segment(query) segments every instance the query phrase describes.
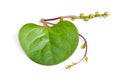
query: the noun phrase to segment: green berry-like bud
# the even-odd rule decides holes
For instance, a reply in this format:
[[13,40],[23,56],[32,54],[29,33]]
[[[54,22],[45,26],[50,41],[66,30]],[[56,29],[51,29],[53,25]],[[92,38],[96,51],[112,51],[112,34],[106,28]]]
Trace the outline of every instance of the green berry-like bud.
[[85,61],[88,62],[88,57],[85,57]]
[[81,47],[82,49],[86,48],[86,44],[84,43]]
[[74,17],[72,17],[71,20],[73,21],[77,18]]
[[63,17],[60,16],[60,21],[63,21]]
[[95,12],[95,17],[96,17],[100,16],[99,12]]
[[104,17],[110,16],[109,15],[109,13],[108,12],[104,12]]
[[80,15],[80,18],[84,18],[84,14],[82,12]]
[[70,69],[71,67],[71,65],[67,65],[66,68],[66,69]]
[[84,21],[89,21],[90,19],[88,16],[86,17],[84,17]]

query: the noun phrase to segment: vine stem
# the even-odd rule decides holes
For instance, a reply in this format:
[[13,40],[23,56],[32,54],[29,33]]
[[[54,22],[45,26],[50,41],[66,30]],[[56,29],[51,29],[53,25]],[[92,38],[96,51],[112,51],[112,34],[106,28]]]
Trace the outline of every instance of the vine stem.
[[[82,20],[87,21],[96,17],[104,17],[105,18],[110,15],[107,11],[102,14],[98,13],[100,12],[95,12],[95,14],[91,14],[85,15],[82,13],[78,16],[74,15],[60,16],[55,18],[45,19],[41,19],[41,22],[44,24],[42,25],[47,25],[43,23],[47,22],[45,21],[50,21],[57,20],[63,18],[71,18],[72,20],[77,19],[84,19]],[[54,25],[51,23],[50,23],[50,24]]]
[[73,66],[79,63],[83,60],[84,60],[87,54],[88,47],[87,42],[87,41],[84,37],[84,35],[83,37],[80,33],[79,36],[84,40],[84,44],[82,45],[85,45],[85,52],[83,56],[79,61],[75,63],[76,62],[72,62],[72,64],[71,65],[67,65],[66,68],[67,69],[69,69]]
[[81,36],[84,41],[85,47],[85,52],[83,58],[82,56],[82,60],[81,58],[77,63],[79,63],[86,57],[88,48],[87,41],[81,34],[79,34],[80,38]]
[[54,25],[56,24],[52,23],[46,21],[51,21],[60,19],[61,21],[61,18],[71,18],[80,19],[80,17],[78,16],[73,15],[69,15],[67,16],[62,16],[54,18],[46,19],[41,19],[41,21],[43,24],[43,26],[49,27],[48,24],[55,26]]
[[80,17],[78,16],[73,15],[70,15],[66,16],[62,16],[54,18],[48,19],[44,19],[44,21],[49,21],[56,20],[62,18],[75,18],[80,19]]

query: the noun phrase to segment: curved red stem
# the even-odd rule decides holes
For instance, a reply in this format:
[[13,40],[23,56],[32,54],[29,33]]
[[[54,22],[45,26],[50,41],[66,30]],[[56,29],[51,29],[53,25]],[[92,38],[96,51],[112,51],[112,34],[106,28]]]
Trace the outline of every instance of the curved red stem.
[[82,36],[82,40],[83,39],[85,43],[85,47],[86,49],[84,55],[81,60],[80,60],[76,63],[79,63],[86,57],[88,48],[87,42],[85,38],[80,34],[79,35],[81,38]]

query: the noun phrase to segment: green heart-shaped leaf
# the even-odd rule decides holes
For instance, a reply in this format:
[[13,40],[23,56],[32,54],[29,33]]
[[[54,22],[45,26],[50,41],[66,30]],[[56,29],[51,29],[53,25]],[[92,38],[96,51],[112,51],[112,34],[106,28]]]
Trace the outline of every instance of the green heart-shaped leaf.
[[26,24],[20,29],[19,34],[19,40],[22,47],[25,52],[30,59],[37,63],[44,65],[53,65],[58,64],[64,61],[70,57],[73,53],[75,50],[78,44],[79,40],[78,31],[74,24],[68,21],[60,21],[60,22],[55,25],[56,26],[50,27],[49,28],[47,27],[41,26],[31,23]]

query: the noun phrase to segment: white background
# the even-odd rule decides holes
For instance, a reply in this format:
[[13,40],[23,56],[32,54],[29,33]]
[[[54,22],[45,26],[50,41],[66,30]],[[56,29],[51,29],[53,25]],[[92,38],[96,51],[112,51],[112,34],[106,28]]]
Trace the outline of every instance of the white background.
[[[0,0],[0,82],[120,82],[120,36],[119,38],[120,32],[119,34],[120,23],[119,0]],[[83,12],[83,13],[87,14],[96,12],[97,10],[98,12],[102,13],[107,10],[110,14],[110,15],[107,19],[101,18],[97,18],[87,22],[85,22],[81,20],[77,20],[73,22],[77,27],[80,33],[87,39],[88,43],[88,56],[89,60],[88,63],[84,62],[82,62],[79,64],[75,66],[70,70],[65,70],[64,67],[68,64],[69,64],[73,61],[75,61],[75,56],[77,55],[78,57],[82,55],[81,52],[80,48],[78,48],[71,58],[61,64],[54,66],[48,67],[39,65],[29,60],[21,48],[18,39],[18,32],[22,25],[26,23],[32,22],[38,24],[39,24],[39,20],[42,18],[48,18],[55,17],[63,15],[78,15]]]

